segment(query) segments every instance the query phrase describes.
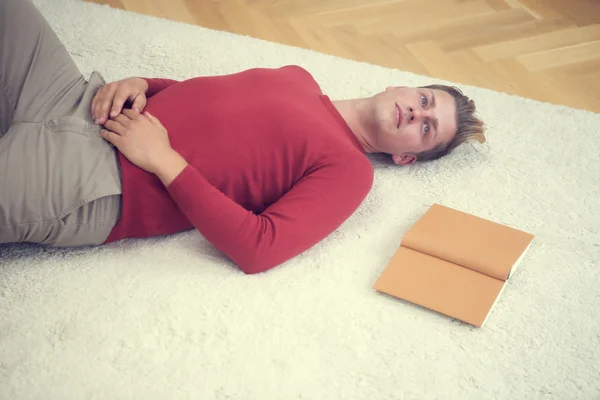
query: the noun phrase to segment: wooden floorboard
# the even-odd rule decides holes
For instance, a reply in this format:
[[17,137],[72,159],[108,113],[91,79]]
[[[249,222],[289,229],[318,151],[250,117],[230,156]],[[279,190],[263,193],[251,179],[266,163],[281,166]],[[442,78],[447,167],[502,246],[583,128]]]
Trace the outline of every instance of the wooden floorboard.
[[309,49],[342,57],[509,93],[537,100],[600,112],[600,1],[596,0],[285,0],[85,0],[140,13]]

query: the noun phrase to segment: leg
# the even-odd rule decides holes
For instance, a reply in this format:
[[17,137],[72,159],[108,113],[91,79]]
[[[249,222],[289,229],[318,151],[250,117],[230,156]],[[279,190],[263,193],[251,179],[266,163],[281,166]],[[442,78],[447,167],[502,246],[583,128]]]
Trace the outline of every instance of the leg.
[[[0,139],[6,133],[10,124],[12,120],[12,114],[13,108],[7,94],[7,91],[5,87],[3,82],[0,76]],[[2,51],[0,48],[0,53]]]
[[115,149],[100,136],[100,127],[91,122],[90,105],[94,94],[105,82],[96,72],[86,81],[62,44],[42,15],[29,0],[0,0],[0,129],[0,243],[27,242],[59,246],[76,246],[102,243],[119,216],[121,187],[120,174]]
[[[0,172],[0,206],[0,243],[28,242],[60,247],[98,244],[103,243],[120,216],[121,181],[115,150],[99,134],[100,128],[77,116],[57,117],[43,122],[25,122],[13,123],[4,137],[0,139]],[[91,96],[91,90],[85,93],[84,100]]]
[[59,221],[58,229],[56,229],[57,235],[51,239],[54,247],[70,247],[88,245],[101,245],[107,238],[120,217],[121,203],[121,195],[111,195],[102,197],[79,208]]
[[61,42],[43,16],[29,0],[0,0],[0,137],[7,132],[11,123],[21,121],[39,121],[44,117],[59,116],[68,113],[82,90],[85,80]]

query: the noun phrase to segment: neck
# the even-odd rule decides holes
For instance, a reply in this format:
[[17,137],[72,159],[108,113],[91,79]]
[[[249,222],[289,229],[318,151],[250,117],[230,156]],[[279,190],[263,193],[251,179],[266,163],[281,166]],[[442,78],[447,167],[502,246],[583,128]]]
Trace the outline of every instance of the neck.
[[369,121],[369,106],[368,99],[352,99],[348,100],[341,100],[332,102],[342,117],[346,122],[361,144],[366,153],[378,153],[379,151],[374,147],[371,133],[373,130],[372,125]]

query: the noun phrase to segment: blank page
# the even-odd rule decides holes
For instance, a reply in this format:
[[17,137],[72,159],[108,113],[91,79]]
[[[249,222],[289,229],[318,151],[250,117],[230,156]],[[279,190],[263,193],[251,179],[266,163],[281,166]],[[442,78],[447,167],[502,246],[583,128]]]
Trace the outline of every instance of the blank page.
[[400,247],[391,260],[382,274],[376,282],[374,288],[379,291],[425,307],[476,326],[481,327],[502,289],[505,282],[457,265],[424,254],[405,247]]
[[401,245],[486,274],[502,280],[506,280],[512,267],[525,251],[533,238],[531,234],[457,210],[437,204],[434,204],[404,236]]

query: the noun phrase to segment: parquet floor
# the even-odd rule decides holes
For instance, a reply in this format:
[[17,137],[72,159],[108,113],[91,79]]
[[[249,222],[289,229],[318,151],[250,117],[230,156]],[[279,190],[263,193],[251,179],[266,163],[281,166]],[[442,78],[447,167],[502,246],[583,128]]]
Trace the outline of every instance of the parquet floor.
[[127,10],[305,48],[342,57],[505,92],[557,104],[600,112],[600,0],[86,0]]

